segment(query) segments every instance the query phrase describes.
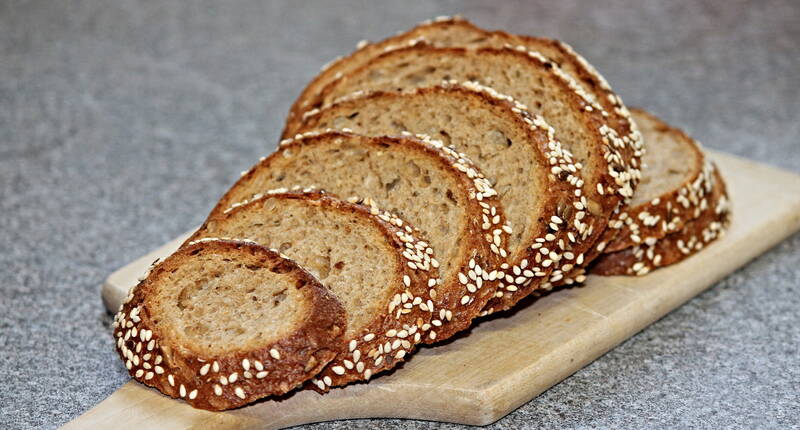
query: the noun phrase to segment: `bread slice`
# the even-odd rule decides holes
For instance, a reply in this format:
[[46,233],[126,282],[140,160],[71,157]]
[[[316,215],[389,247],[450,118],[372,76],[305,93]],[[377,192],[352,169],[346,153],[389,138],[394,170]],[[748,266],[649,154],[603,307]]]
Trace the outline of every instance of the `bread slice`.
[[699,216],[703,207],[707,205],[706,197],[712,190],[712,165],[706,162],[700,144],[679,129],[670,126],[651,114],[641,109],[632,109],[633,118],[638,124],[649,151],[644,156],[645,169],[640,183],[629,205],[609,224],[609,228],[601,241],[607,241],[606,253],[614,252],[649,241],[658,240],[671,233],[681,230],[685,223]]
[[700,216],[685,223],[679,231],[671,233],[657,240],[651,239],[640,245],[603,255],[596,259],[591,269],[592,273],[604,276],[622,275],[631,276],[643,276],[658,268],[674,264],[684,260],[700,251],[716,239],[723,237],[730,222],[730,208],[726,186],[716,166],[712,165],[712,191],[708,198],[708,206],[701,206],[702,210]]
[[[524,106],[508,97],[474,83],[459,84],[452,82],[438,86],[415,89],[406,92],[380,91],[345,99],[306,118],[300,131],[305,132],[332,128],[349,130],[356,133],[376,136],[408,133],[422,133],[434,136],[462,152],[477,163],[499,194],[499,199],[512,230],[508,245],[508,276],[500,285],[495,298],[486,307],[487,312],[508,308],[539,286],[552,271],[554,276],[562,275],[562,266],[570,271],[576,255],[583,253],[591,245],[582,240],[575,224],[580,225],[585,214],[576,177],[573,173],[577,170],[570,156],[552,136],[552,128],[540,117],[529,114]],[[542,253],[542,249],[561,249],[566,255],[562,258],[542,264],[549,259],[549,251]],[[560,218],[564,226],[557,232],[550,229],[549,222],[554,215]]]
[[422,23],[409,31],[398,34],[376,43],[360,43],[357,50],[346,57],[333,62],[308,84],[290,110],[289,120],[294,121],[307,111],[322,107],[319,95],[328,84],[356,70],[388,49],[413,42],[421,39],[436,46],[443,47],[459,46],[484,47],[524,46],[527,50],[539,52],[573,78],[586,94],[600,105],[608,115],[608,123],[622,139],[627,147],[623,153],[626,162],[635,168],[639,167],[642,148],[641,139],[627,109],[619,96],[615,94],[608,83],[596,69],[568,45],[560,41],[551,39],[510,34],[502,31],[488,31],[480,28],[460,17],[440,17]]
[[219,216],[210,218],[188,241],[209,237],[238,237],[254,241],[265,246],[276,248],[303,266],[329,288],[344,306],[347,316],[347,324],[341,352],[313,381],[316,388],[321,390],[359,380],[367,380],[377,373],[394,367],[410,354],[431,328],[432,300],[437,296],[436,281],[438,274],[430,248],[414,234],[409,226],[396,217],[362,205],[345,202],[318,192],[277,192],[266,194]]
[[235,202],[273,188],[313,185],[344,198],[363,197],[372,203],[395,214],[419,229],[437,255],[441,280],[434,303],[434,329],[429,332],[426,341],[443,340],[466,328],[497,291],[499,270],[508,257],[506,247],[510,231],[496,192],[469,159],[438,142],[426,137],[370,137],[344,132],[330,131],[282,141],[278,150],[245,173],[220,201],[214,212],[218,213]]
[[222,410],[238,407],[266,396],[284,394],[314,376],[338,354],[345,329],[345,312],[339,301],[310,274],[278,253],[254,244],[234,241],[211,240],[186,246],[153,268],[145,279],[134,288],[114,320],[113,327],[118,351],[131,376],[171,397],[181,398],[194,407],[213,410]]

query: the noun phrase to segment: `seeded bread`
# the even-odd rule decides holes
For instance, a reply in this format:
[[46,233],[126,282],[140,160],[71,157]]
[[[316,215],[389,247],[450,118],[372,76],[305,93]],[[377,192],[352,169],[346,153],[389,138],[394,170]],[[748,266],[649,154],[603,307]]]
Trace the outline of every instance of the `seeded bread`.
[[642,152],[641,139],[622,100],[615,94],[608,83],[596,69],[568,45],[557,40],[509,34],[502,31],[488,31],[480,28],[460,17],[440,17],[423,23],[409,30],[375,43],[360,42],[355,52],[328,65],[306,87],[289,112],[289,120],[293,121],[305,112],[322,106],[318,96],[328,84],[357,69],[386,50],[421,39],[436,46],[445,47],[455,46],[486,47],[523,46],[528,50],[538,52],[557,65],[574,79],[577,85],[583,88],[588,96],[600,104],[608,115],[608,123],[623,140],[627,148],[622,153],[624,160],[630,167],[638,169]]
[[[434,136],[464,153],[477,163],[499,194],[499,198],[512,230],[508,245],[509,257],[505,270],[508,275],[500,284],[496,296],[485,308],[486,312],[508,308],[537,288],[553,272],[553,276],[562,276],[562,266],[568,272],[575,263],[575,258],[591,245],[582,240],[574,222],[584,217],[574,162],[554,138],[552,128],[540,117],[531,115],[526,108],[509,97],[473,83],[458,84],[451,82],[439,86],[416,89],[405,92],[376,92],[344,99],[306,118],[300,131],[305,132],[332,128],[350,130],[356,133],[372,135],[399,135],[403,133],[422,133]],[[549,225],[554,215],[563,221],[560,231],[553,231]],[[551,261],[549,249],[561,251],[561,258]]]
[[691,138],[681,130],[670,126],[651,114],[641,109],[632,109],[633,117],[640,129],[649,150],[643,158],[646,167],[643,171],[642,179],[629,205],[609,223],[609,228],[601,241],[607,241],[604,251],[608,253],[617,251],[643,243],[657,240],[671,233],[680,231],[686,222],[698,217],[708,204],[706,197],[711,191],[712,165],[707,162],[698,142]]
[[313,387],[322,390],[359,380],[368,380],[371,376],[395,366],[411,353],[430,328],[432,301],[431,295],[436,296],[435,282],[439,271],[432,265],[433,257],[429,247],[412,233],[412,229],[395,216],[361,205],[342,201],[320,192],[281,192],[266,194],[219,216],[209,218],[188,242],[207,237],[240,237],[277,249],[296,261],[319,279],[342,303],[347,314],[347,324],[341,352],[313,381]]
[[437,289],[438,297],[433,299],[434,307],[433,327],[425,341],[443,340],[466,328],[497,291],[499,270],[506,260],[509,231],[497,194],[469,159],[429,137],[370,137],[344,132],[332,132],[310,133],[297,139],[284,140],[277,151],[246,172],[221,200],[214,212],[218,213],[235,202],[273,188],[312,184],[344,198],[363,197],[369,202],[398,215],[402,219],[419,229],[437,255],[434,265],[440,266],[441,284]]
[[592,273],[604,276],[624,275],[629,276],[643,276],[658,268],[678,263],[695,254],[717,239],[723,237],[730,222],[730,209],[726,186],[717,168],[712,163],[712,191],[708,198],[710,203],[705,207],[700,216],[685,223],[680,231],[668,234],[662,238],[653,242],[638,245],[619,251],[603,255],[596,259],[591,269]]
[[555,136],[576,159],[576,165],[582,166],[580,185],[586,185],[584,193],[588,215],[583,222],[581,239],[594,243],[606,227],[609,216],[626,199],[631,197],[640,172],[626,167],[621,150],[625,150],[625,143],[607,123],[601,107],[592,101],[575,83],[572,79],[537,53],[527,51],[523,48],[482,48],[478,49],[458,48],[435,48],[421,42],[385,52],[362,67],[328,85],[322,92],[323,107],[354,90],[377,90],[413,88],[434,85],[445,79],[477,81],[515,98],[535,112],[540,113],[555,130]]
[[311,378],[335,357],[342,343],[345,326],[344,309],[337,299],[312,276],[293,262],[261,246],[244,242],[212,240],[186,246],[153,268],[145,279],[134,289],[114,319],[113,327],[118,351],[131,376],[171,397],[181,398],[194,407],[215,410],[235,408],[267,396],[284,394]]

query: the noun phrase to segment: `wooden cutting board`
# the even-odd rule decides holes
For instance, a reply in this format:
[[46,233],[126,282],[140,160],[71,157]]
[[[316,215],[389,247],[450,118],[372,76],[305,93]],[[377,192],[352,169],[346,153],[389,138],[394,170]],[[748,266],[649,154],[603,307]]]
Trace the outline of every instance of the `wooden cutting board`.
[[[129,382],[90,411],[68,424],[66,428],[164,429],[211,428],[256,428],[275,429],[306,423],[349,418],[386,417],[407,418],[481,425],[492,423],[578,370],[779,242],[800,228],[800,176],[733,156],[711,152],[728,182],[734,209],[732,227],[724,238],[683,263],[637,278],[613,277],[589,277],[585,286],[557,292],[514,311],[485,320],[463,336],[435,347],[425,347],[400,369],[369,382],[334,390],[323,396],[311,391],[298,392],[278,400],[266,400],[238,410],[220,413],[198,410],[135,382]],[[115,312],[128,290],[154,259],[168,255],[183,241],[182,236],[110,275],[103,287],[103,300],[108,308]],[[122,362],[110,362],[108,366],[121,366]]]

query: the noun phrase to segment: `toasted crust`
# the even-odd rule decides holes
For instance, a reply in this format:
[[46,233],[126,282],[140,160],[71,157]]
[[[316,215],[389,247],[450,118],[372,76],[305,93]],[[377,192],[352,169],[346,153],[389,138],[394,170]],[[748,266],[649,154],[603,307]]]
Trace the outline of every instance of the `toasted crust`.
[[[306,87],[290,109],[287,123],[295,121],[305,112],[321,106],[317,97],[327,85],[361,66],[385,50],[420,39],[426,40],[436,46],[484,46],[501,47],[508,44],[525,46],[529,50],[539,52],[569,73],[586,92],[603,107],[608,116],[609,123],[624,141],[627,148],[623,153],[623,157],[629,168],[639,169],[643,149],[641,139],[635,124],[630,118],[630,114],[619,96],[615,94],[608,83],[592,65],[565,43],[552,39],[511,34],[501,31],[487,31],[460,17],[455,17],[441,17],[423,22],[409,30],[375,43],[360,42],[356,51],[325,66],[322,70]],[[448,36],[456,36],[456,40],[449,39]]]
[[[449,176],[466,201],[464,225],[459,234],[459,253],[453,265],[457,269],[451,279],[442,279],[436,289],[438,296],[433,299],[434,309],[431,323],[434,327],[424,338],[425,342],[447,339],[459,331],[464,330],[494,296],[502,279],[502,268],[507,258],[506,244],[510,230],[496,192],[475,165],[464,155],[424,135],[393,137],[368,137],[340,131],[310,132],[296,139],[287,139],[281,142],[277,151],[269,156],[245,173],[220,201],[210,217],[218,216],[245,196],[249,197],[262,190],[261,183],[277,184],[269,182],[269,175],[277,172],[296,170],[294,153],[320,150],[343,139],[348,145],[356,145],[372,152],[395,152],[410,160],[426,159],[428,165],[435,165],[445,177]],[[400,200],[389,194],[385,201],[375,201],[371,198],[351,200],[374,206],[399,206],[418,203]],[[322,182],[313,184],[338,194],[331,184]],[[356,197],[370,196],[370,189],[366,185]],[[426,231],[419,235],[428,237],[439,232]],[[337,173],[325,171],[325,175]],[[285,184],[289,186],[303,184]]]
[[[114,320],[113,326],[118,352],[132,377],[174,398],[181,398],[194,407],[212,410],[221,410],[235,408],[267,396],[284,394],[315,375],[334,357],[341,346],[345,323],[344,311],[337,299],[312,276],[293,262],[266,248],[250,243],[226,240],[211,240],[186,246],[153,268],[144,280],[134,287]],[[152,313],[149,303],[156,298],[153,293],[163,275],[183,264],[197,253],[217,253],[245,261],[249,264],[270,267],[282,266],[282,270],[303,283],[297,287],[312,305],[306,319],[288,335],[277,341],[249,351],[236,351],[214,356],[200,356],[193,352],[190,345],[177,344],[154,323],[160,318]]]
[[[484,314],[509,308],[547,281],[551,274],[558,281],[563,279],[565,273],[570,271],[579,255],[588,250],[591,244],[582,240],[576,221],[580,225],[585,214],[578,182],[577,169],[569,154],[563,151],[560,144],[554,137],[553,129],[539,116],[530,114],[525,107],[508,96],[502,95],[491,89],[472,83],[447,82],[439,86],[420,88],[405,92],[383,91],[351,95],[327,108],[305,117],[301,131],[306,132],[324,128],[321,124],[332,124],[335,118],[377,103],[396,103],[402,105],[425,104],[446,98],[457,100],[459,105],[473,112],[487,112],[513,122],[526,138],[519,150],[529,150],[539,169],[531,171],[536,174],[543,185],[543,189],[526,190],[541,199],[540,212],[530,214],[529,223],[525,226],[526,238],[519,246],[522,251],[507,262],[506,275],[494,299],[485,306]],[[553,214],[564,221],[559,231],[554,231],[549,225]],[[540,252],[544,249],[558,250],[558,260],[550,259],[550,254]],[[355,131],[361,133],[371,133],[371,128],[361,128]],[[472,155],[469,150],[456,144],[456,148]],[[452,130],[448,130],[451,138],[456,138]],[[541,265],[545,260],[551,260],[546,266]],[[375,114],[379,109],[372,109],[370,115]],[[413,130],[411,123],[405,125]]]
[[660,239],[667,235],[681,230],[685,223],[700,216],[707,203],[706,198],[711,191],[713,166],[707,162],[699,144],[680,129],[670,126],[655,116],[641,109],[631,109],[634,119],[642,123],[646,123],[648,127],[658,133],[668,135],[673,139],[680,142],[693,153],[693,158],[686,160],[674,160],[675,163],[691,164],[691,174],[679,187],[654,198],[648,202],[634,206],[625,207],[609,224],[608,228],[599,244],[606,243],[604,253],[610,253],[631,247],[645,242]]
[[[397,266],[403,269],[395,275],[394,292],[390,301],[385,304],[384,312],[380,313],[353,338],[344,339],[339,354],[311,381],[315,389],[323,391],[355,381],[369,379],[375,374],[393,368],[411,354],[431,328],[432,300],[438,293],[436,286],[429,287],[438,279],[438,271],[433,263],[432,253],[409,225],[393,215],[364,205],[339,200],[320,191],[302,192],[287,192],[283,190],[277,190],[251,200],[206,222],[187,242],[218,234],[210,229],[210,223],[216,224],[213,230],[217,230],[245,211],[257,211],[270,199],[290,199],[302,201],[319,210],[334,211],[367,220],[375,230],[396,252],[394,256]],[[387,343],[391,348],[384,348]]]
[[623,275],[628,276],[643,276],[655,269],[680,262],[702,250],[710,243],[723,236],[730,222],[731,213],[726,186],[716,166],[712,166],[713,189],[709,199],[711,203],[703,210],[700,216],[685,223],[680,231],[669,234],[649,244],[644,244],[600,256],[594,263],[591,269],[591,273],[603,276]]

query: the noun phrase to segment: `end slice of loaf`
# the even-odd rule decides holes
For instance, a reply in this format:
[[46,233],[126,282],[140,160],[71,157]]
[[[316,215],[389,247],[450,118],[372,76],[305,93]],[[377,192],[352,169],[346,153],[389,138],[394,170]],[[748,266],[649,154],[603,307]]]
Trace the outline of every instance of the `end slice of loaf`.
[[680,231],[668,234],[660,239],[652,241],[614,252],[602,255],[596,259],[591,269],[591,273],[606,276],[622,275],[631,276],[643,276],[658,268],[678,263],[697,253],[714,241],[724,236],[726,230],[730,223],[730,207],[725,183],[717,168],[712,163],[712,191],[708,198],[708,206],[703,208],[700,216],[685,223]]
[[338,354],[345,329],[344,309],[337,299],[311,275],[292,261],[256,244],[232,241],[211,240],[186,246],[153,268],[145,279],[133,290],[114,319],[113,327],[118,351],[131,376],[171,397],[180,398],[196,408],[215,410],[235,408],[267,396],[284,394],[313,377]]
[[[585,216],[575,165],[570,156],[553,136],[553,130],[541,117],[532,115],[516,101],[493,90],[473,83],[460,84],[451,82],[439,86],[414,89],[405,92],[379,91],[344,99],[306,118],[300,131],[307,132],[335,128],[373,136],[409,133],[430,135],[463,152],[478,165],[497,191],[512,232],[508,244],[508,267],[494,299],[484,308],[487,313],[508,308],[540,286],[551,273],[556,278],[570,271],[577,257],[588,249],[591,244],[584,241],[575,225]],[[562,251],[562,258],[549,262],[550,249]],[[554,215],[563,221],[558,231],[551,228],[550,223]]]
[[420,230],[436,254],[435,264],[440,265],[441,284],[436,289],[438,296],[434,298],[433,328],[426,337],[426,341],[443,340],[466,328],[496,293],[502,268],[508,256],[506,249],[510,230],[496,192],[469,159],[446,146],[425,136],[411,137],[370,137],[351,133],[330,131],[284,140],[277,151],[246,172],[221,200],[214,212],[218,213],[235,202],[273,188],[313,185],[344,198],[363,198],[382,209],[390,211]]
[[643,157],[645,167],[641,181],[628,206],[615,216],[600,243],[606,242],[605,252],[610,253],[644,243],[660,239],[667,235],[681,230],[686,222],[698,217],[708,204],[707,197],[711,193],[713,168],[706,160],[699,143],[677,128],[670,126],[653,115],[641,109],[632,109],[633,117],[639,126],[649,151]]
[[487,31],[460,17],[441,17],[422,23],[408,31],[396,35],[375,43],[360,43],[357,50],[346,57],[337,60],[326,67],[308,84],[292,107],[289,113],[289,121],[294,121],[307,111],[321,107],[320,95],[325,87],[332,82],[356,70],[387,50],[422,39],[436,46],[443,47],[457,46],[484,47],[524,46],[527,50],[539,52],[560,67],[563,71],[571,76],[579,86],[607,112],[609,124],[623,140],[627,148],[622,153],[630,167],[638,169],[643,149],[640,137],[627,109],[619,96],[615,94],[608,83],[596,69],[568,45],[560,41],[544,38],[510,34],[502,31]]
[[348,319],[341,352],[313,381],[315,388],[322,390],[359,380],[368,380],[371,376],[395,366],[408,356],[431,328],[432,301],[436,294],[436,281],[438,274],[430,248],[399,218],[372,208],[339,200],[320,192],[274,192],[261,196],[209,220],[190,238],[189,242],[208,237],[240,237],[278,250],[296,261],[319,279],[343,304]]

